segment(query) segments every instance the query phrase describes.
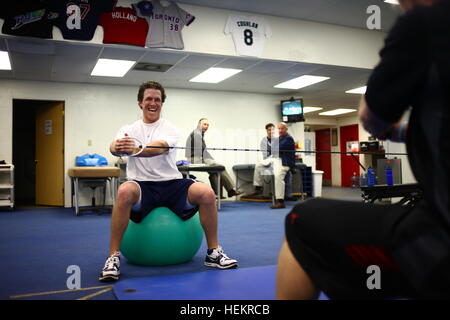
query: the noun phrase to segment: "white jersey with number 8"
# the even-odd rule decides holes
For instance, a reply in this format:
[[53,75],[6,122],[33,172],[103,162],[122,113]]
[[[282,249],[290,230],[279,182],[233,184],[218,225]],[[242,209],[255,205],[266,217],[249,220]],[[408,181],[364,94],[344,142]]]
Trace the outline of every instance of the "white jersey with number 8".
[[231,34],[234,41],[236,52],[238,55],[249,56],[255,56],[260,57],[262,54],[265,38],[269,38],[272,34],[271,28],[263,18],[259,17],[233,15],[229,15],[224,32],[226,34]]

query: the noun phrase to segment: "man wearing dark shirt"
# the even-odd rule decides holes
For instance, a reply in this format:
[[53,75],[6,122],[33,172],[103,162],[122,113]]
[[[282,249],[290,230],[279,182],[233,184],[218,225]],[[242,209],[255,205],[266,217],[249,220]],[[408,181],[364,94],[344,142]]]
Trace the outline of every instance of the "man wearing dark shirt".
[[[450,298],[450,266],[449,151],[450,33],[450,0],[400,0],[400,4],[406,13],[400,17],[390,32],[380,53],[381,60],[369,79],[365,96],[360,104],[360,119],[365,129],[377,138],[401,142],[406,140],[409,161],[413,172],[423,192],[423,199],[413,206],[389,205],[374,205],[326,199],[307,201],[295,207],[285,220],[286,239],[280,252],[277,280],[277,298],[282,299],[312,299],[322,290],[331,298],[384,298],[400,296],[412,298]],[[378,270],[378,287],[370,285],[372,270]],[[409,123],[401,119],[405,111],[411,107]]]

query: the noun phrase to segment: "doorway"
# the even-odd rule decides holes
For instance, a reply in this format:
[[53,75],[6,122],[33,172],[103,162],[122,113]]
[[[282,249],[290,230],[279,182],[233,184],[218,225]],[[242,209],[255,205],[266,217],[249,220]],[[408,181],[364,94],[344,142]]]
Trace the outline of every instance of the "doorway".
[[[322,184],[325,186],[332,186],[331,157],[331,153],[316,153],[316,169],[323,171],[323,180]],[[331,151],[331,138],[330,129],[315,130],[316,136],[316,151]]]
[[[359,143],[358,125],[356,123],[355,125],[341,126],[340,129],[340,145],[341,157],[341,187],[351,187],[351,178],[354,173],[359,176],[359,155],[352,156],[344,152],[352,151],[347,148],[355,143]],[[358,160],[356,162],[354,157]]]
[[38,205],[53,206],[64,206],[64,102],[60,101],[26,100],[22,99],[13,99],[13,162],[15,166],[15,193],[16,205],[23,206],[34,206]]

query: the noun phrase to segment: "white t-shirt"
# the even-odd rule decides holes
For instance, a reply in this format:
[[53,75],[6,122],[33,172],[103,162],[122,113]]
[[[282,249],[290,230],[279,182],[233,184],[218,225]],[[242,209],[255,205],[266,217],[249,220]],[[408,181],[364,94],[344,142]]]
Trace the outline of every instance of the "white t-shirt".
[[[128,157],[127,170],[127,180],[150,181],[164,181],[182,178],[182,175],[177,168],[176,163],[176,149],[169,149],[169,151],[154,157]],[[124,138],[126,132],[129,137],[136,138],[141,141],[143,145],[148,145],[151,141],[165,140],[170,147],[176,146],[179,138],[179,133],[176,127],[166,120],[162,119],[150,124],[145,124],[142,119],[130,125],[123,126],[118,132],[115,139]]]
[[255,56],[259,57],[262,55],[265,39],[271,37],[272,33],[270,26],[263,18],[249,16],[229,15],[224,32],[226,35],[231,33],[234,41],[236,52],[238,55],[249,56]]

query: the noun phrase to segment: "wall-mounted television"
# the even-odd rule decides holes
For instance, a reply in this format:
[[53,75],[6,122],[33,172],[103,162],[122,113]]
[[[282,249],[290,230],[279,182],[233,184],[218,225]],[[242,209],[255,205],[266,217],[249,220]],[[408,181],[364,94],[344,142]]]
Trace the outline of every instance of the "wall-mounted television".
[[303,107],[303,99],[299,98],[292,98],[288,100],[282,100],[281,103],[281,107],[282,121],[288,123],[306,121],[304,120]]

